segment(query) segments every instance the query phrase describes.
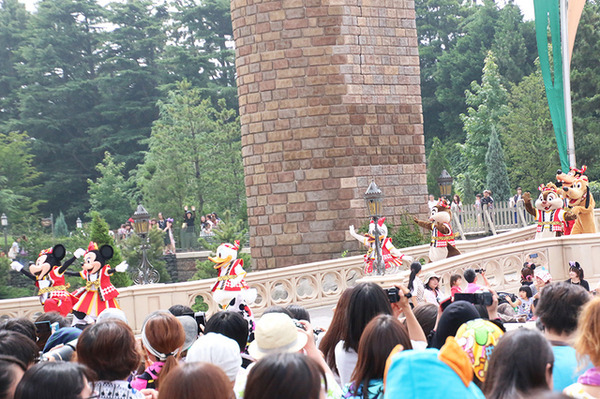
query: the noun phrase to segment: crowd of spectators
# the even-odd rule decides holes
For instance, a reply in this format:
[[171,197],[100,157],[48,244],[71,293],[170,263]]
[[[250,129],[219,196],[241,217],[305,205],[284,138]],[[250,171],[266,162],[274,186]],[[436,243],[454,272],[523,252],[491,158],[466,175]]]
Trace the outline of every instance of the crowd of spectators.
[[[68,327],[69,323],[58,314],[46,313],[34,322],[27,319],[5,319],[0,324],[0,399],[176,398],[247,399],[271,398],[302,399],[345,398],[484,398],[493,399],[553,397],[599,398],[600,392],[600,298],[593,299],[583,284],[583,269],[572,265],[581,272],[562,282],[552,282],[544,268],[526,263],[521,274],[523,284],[518,295],[494,292],[482,271],[465,270],[464,274],[452,276],[452,295],[447,300],[439,287],[440,277],[431,273],[420,279],[421,266],[411,265],[410,289],[400,284],[384,289],[373,283],[360,283],[344,291],[335,307],[327,330],[313,327],[307,310],[297,305],[268,308],[255,323],[251,323],[235,310],[217,312],[206,320],[187,306],[181,305],[148,314],[137,338],[129,326],[124,313],[116,308],[100,313],[97,323],[80,328]],[[522,307],[529,322],[507,324],[511,309],[519,316]],[[532,302],[529,308],[521,306],[527,301]]]

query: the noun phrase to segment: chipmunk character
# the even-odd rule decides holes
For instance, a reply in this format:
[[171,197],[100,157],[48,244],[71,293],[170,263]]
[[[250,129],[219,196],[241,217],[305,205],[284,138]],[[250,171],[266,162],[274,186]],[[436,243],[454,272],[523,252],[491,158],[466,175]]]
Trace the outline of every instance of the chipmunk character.
[[65,247],[61,244],[54,245],[54,247],[42,250],[38,256],[37,260],[29,266],[29,271],[25,270],[21,263],[14,261],[11,264],[11,268],[19,272],[34,281],[38,290],[38,295],[45,312],[55,311],[60,313],[63,317],[68,315],[71,311],[73,306],[71,296],[67,291],[70,285],[65,282],[65,274],[70,275],[79,275],[76,273],[71,273],[66,270],[76,259],[82,256],[85,251],[81,248],[75,251],[74,256],[68,260],[61,266],[61,262],[66,253]]
[[589,189],[589,184],[588,177],[584,174],[587,169],[585,165],[580,169],[572,168],[566,175],[559,170],[556,177],[559,182],[562,182],[563,197],[566,202],[567,209],[571,210],[577,217],[570,233],[571,234],[595,233],[596,229],[594,217],[594,212],[595,202],[592,194]]
[[257,291],[253,288],[248,288],[244,278],[247,274],[243,268],[243,259],[237,259],[240,241],[236,240],[233,245],[229,243],[223,243],[217,249],[215,257],[207,258],[214,263],[214,268],[218,270],[219,275],[212,289],[214,299],[223,309],[227,309],[232,300],[240,294],[247,304],[252,304],[255,300],[257,296]]
[[73,307],[73,313],[75,317],[72,324],[87,324],[94,321],[101,312],[108,308],[119,308],[116,298],[119,294],[115,287],[110,283],[110,276],[116,272],[126,272],[128,265],[125,261],[121,263],[112,270],[106,262],[113,256],[114,252],[113,248],[109,245],[104,245],[99,248],[95,242],[90,242],[88,249],[84,256],[84,261],[80,275],[86,281],[86,285],[73,293],[73,296],[77,298],[77,302]]
[[531,202],[531,196],[529,192],[524,193],[523,198],[526,211],[537,219],[537,227],[535,239],[554,237],[558,237],[564,234],[568,221],[577,219],[577,215],[572,212],[563,210],[563,201],[559,194],[558,189],[552,182],[545,185],[543,184],[539,186],[540,195],[535,202],[535,209]]
[[454,256],[460,255],[460,251],[455,247],[454,234],[450,225],[451,217],[450,205],[447,200],[440,198],[435,206],[431,210],[429,221],[424,221],[420,220],[415,217],[413,219],[416,224],[425,229],[431,231],[431,239],[429,251],[429,257],[431,262],[433,262]]
[[[385,271],[390,274],[397,271],[401,267],[403,259],[412,263],[413,258],[402,253],[392,244],[392,240],[388,236],[388,230],[385,224],[385,218],[381,218],[377,220],[378,237],[380,244],[382,258],[385,265]],[[363,236],[357,234],[353,225],[349,226],[350,235],[367,247],[368,251],[364,256],[364,272],[368,275],[372,274],[374,269],[373,264],[377,255],[375,241],[375,222],[371,220],[368,233]]]

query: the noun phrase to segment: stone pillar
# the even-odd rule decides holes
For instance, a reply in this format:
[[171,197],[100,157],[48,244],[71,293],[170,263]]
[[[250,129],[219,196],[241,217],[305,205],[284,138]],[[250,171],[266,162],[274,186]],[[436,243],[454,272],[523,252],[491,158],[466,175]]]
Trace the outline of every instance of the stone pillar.
[[421,213],[426,211],[426,177],[418,53],[413,0],[231,0],[232,16],[236,53],[237,78],[242,129],[242,143],[253,265],[254,269],[279,267],[339,257],[344,249],[357,249],[359,244],[346,234],[349,224],[360,225],[366,221],[366,209],[362,198],[372,177],[385,194],[384,215],[397,223],[401,212]]

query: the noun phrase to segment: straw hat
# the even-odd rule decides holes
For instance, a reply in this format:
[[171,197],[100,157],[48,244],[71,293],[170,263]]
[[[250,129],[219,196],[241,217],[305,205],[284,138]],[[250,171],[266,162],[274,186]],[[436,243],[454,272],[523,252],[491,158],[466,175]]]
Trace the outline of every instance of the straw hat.
[[255,339],[249,346],[248,351],[250,355],[256,359],[259,359],[269,354],[278,353],[290,353],[297,352],[305,346],[307,342],[307,336],[304,332],[299,331],[292,319],[288,315],[281,313],[269,313],[262,316],[260,320],[256,323],[255,335]]
[[433,278],[437,278],[439,282],[439,280],[441,280],[440,276],[435,273],[436,272],[431,271],[426,273],[423,280],[424,284],[427,285],[430,279]]

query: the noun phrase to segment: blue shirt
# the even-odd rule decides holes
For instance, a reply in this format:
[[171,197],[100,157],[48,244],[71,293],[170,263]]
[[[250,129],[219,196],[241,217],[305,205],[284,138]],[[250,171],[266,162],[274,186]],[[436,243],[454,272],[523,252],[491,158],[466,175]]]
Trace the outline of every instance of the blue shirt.
[[575,349],[569,346],[552,346],[555,359],[554,358],[553,373],[553,382],[554,384],[553,391],[557,392],[561,392],[568,386],[576,382],[579,376],[589,369],[593,365],[587,364],[583,369],[578,369],[578,363],[576,357],[576,353]]

